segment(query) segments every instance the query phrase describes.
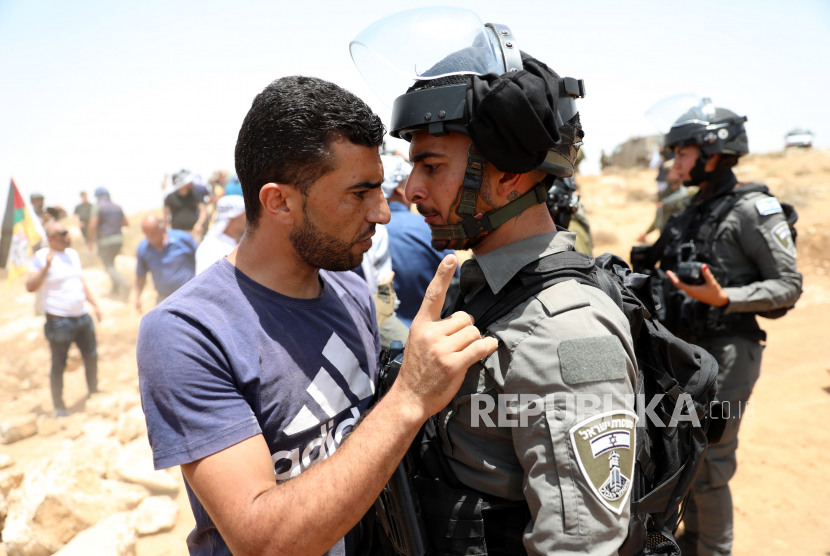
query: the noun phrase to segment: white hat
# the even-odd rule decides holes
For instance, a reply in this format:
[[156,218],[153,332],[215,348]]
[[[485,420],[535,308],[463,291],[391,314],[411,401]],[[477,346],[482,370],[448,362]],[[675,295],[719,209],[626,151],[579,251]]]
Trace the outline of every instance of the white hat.
[[194,174],[187,170],[183,170],[173,175],[173,185],[176,191],[187,185],[194,182]]
[[243,197],[239,195],[225,195],[218,200],[216,204],[216,212],[217,216],[214,224],[209,233],[218,234],[224,233],[229,221],[245,213],[245,206]]
[[403,158],[397,155],[381,155],[384,171],[384,180],[381,186],[384,196],[388,199],[402,181],[410,175],[413,166]]

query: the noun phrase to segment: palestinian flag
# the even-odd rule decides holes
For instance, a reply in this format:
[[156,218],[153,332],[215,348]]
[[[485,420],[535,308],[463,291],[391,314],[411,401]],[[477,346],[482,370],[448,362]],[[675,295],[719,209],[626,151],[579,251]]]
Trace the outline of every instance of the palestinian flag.
[[27,272],[29,262],[33,254],[33,247],[39,243],[44,235],[41,227],[36,222],[31,208],[27,206],[12,178],[10,185],[7,204],[2,226],[2,235],[0,235],[0,267],[8,269],[9,283]]

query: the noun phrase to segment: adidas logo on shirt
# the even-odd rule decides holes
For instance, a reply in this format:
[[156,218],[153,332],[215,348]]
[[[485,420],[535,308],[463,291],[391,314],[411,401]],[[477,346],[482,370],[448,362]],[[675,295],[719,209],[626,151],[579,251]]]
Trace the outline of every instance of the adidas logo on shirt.
[[[353,427],[360,415],[358,408],[348,397],[346,393],[325,368],[321,367],[306,390],[312,400],[302,406],[298,413],[282,431],[288,436],[293,436],[320,425],[320,435],[305,446],[277,452],[272,455],[277,481],[284,481],[295,477],[315,463],[333,455],[346,433]],[[358,359],[338,335],[333,333],[322,352],[323,356],[332,364],[348,385],[348,389],[358,400],[362,401],[373,396],[375,389],[374,384],[368,375],[362,371]],[[312,402],[331,419],[321,425],[321,421],[309,407]],[[335,426],[334,418],[351,407],[351,417],[344,420]],[[286,468],[290,461],[290,467]]]

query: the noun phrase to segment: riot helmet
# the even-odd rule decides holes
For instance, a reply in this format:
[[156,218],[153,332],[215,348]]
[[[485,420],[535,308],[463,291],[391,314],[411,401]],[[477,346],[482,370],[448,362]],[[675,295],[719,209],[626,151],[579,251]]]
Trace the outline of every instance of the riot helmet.
[[657,103],[647,111],[646,116],[660,133],[664,134],[664,146],[672,149],[687,145],[697,145],[700,149],[700,155],[691,173],[692,180],[685,184],[696,185],[709,180],[714,172],[705,172],[704,168],[710,157],[715,154],[732,156],[736,160],[749,152],[747,135],[744,124],[747,120],[747,116],[739,116],[730,110],[714,106],[710,98],[701,98],[691,93],[668,98]]
[[[432,226],[434,240],[445,240],[445,247],[460,249],[468,247],[471,239],[487,233],[534,205],[544,203],[554,177],[573,177],[576,157],[584,135],[575,101],[586,94],[583,80],[561,77],[547,66],[521,50],[515,37],[507,26],[493,23],[484,24],[473,11],[456,8],[422,8],[402,12],[377,21],[359,34],[349,45],[354,63],[371,88],[392,111],[390,135],[410,141],[414,131],[423,130],[435,136],[445,136],[454,131],[468,136],[472,139],[462,190],[450,212],[450,226]],[[549,176],[528,193],[495,210],[480,201],[479,193],[485,169],[489,162],[503,172],[522,173],[540,170]],[[410,39],[417,39],[416,47]]]

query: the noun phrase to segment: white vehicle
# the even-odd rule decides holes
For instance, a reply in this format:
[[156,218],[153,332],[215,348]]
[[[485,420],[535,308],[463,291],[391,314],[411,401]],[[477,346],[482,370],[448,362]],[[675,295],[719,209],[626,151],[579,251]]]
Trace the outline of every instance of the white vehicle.
[[811,131],[796,129],[785,135],[785,148],[794,147],[811,148],[814,136]]

